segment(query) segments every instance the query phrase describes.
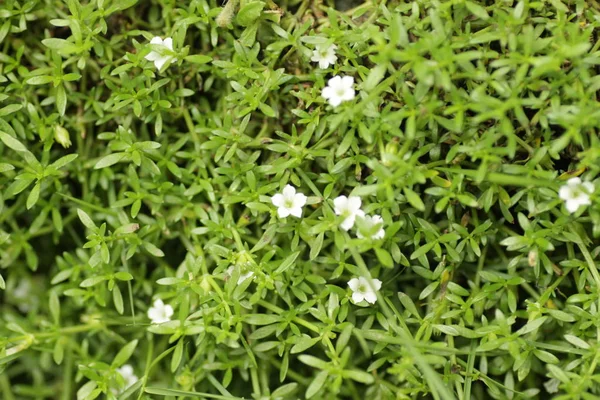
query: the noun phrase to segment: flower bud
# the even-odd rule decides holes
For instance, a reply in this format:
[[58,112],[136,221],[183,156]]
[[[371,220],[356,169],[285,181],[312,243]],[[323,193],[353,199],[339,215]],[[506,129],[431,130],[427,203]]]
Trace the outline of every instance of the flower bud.
[[54,134],[54,138],[56,142],[57,142],[65,148],[69,148],[70,147],[72,143],[71,142],[69,133],[66,129],[59,125],[55,126]]
[[225,28],[231,24],[233,19],[234,14],[239,0],[229,0],[225,6],[217,17],[215,21],[218,26],[222,28]]

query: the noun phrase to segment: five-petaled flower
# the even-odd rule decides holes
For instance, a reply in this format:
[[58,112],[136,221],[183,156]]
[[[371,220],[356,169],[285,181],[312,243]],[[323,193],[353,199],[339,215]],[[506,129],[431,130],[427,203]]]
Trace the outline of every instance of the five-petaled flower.
[[173,307],[169,305],[165,305],[161,299],[156,299],[153,304],[153,307],[149,308],[147,314],[149,319],[155,324],[158,324],[170,321],[171,317],[174,313]]
[[316,46],[312,56],[311,61],[318,62],[320,68],[325,69],[332,65],[337,61],[337,57],[335,53],[337,46],[333,44],[328,45],[322,44]]
[[579,177],[575,177],[568,180],[566,184],[561,187],[559,191],[559,197],[565,201],[567,210],[571,213],[576,212],[580,206],[591,205],[590,194],[594,193],[594,185],[590,182],[582,182]]
[[365,214],[362,218],[357,231],[357,238],[363,238],[367,237],[373,240],[382,239],[384,238],[385,234],[383,227],[383,220],[381,216],[377,215],[370,216]]
[[[244,267],[241,267],[240,272],[239,279],[238,277],[237,283],[238,285],[244,282],[245,280],[254,276],[254,272]],[[234,266],[230,266],[226,271],[226,273],[230,278],[233,274],[234,272]]]
[[381,289],[382,283],[379,279],[370,279],[363,277],[358,278],[352,278],[348,283],[349,288],[352,290],[352,301],[356,304],[366,300],[368,303],[373,304],[377,301],[377,297],[376,293]]
[[308,197],[301,193],[296,193],[296,189],[292,186],[288,184],[284,188],[282,192],[274,195],[271,199],[272,204],[277,207],[278,216],[281,218],[285,218],[290,215],[300,218],[302,214],[302,208],[306,203]]
[[364,217],[364,213],[361,209],[361,200],[359,197],[353,196],[348,197],[344,196],[340,196],[334,199],[334,210],[336,215],[344,217],[344,219],[341,223],[340,226],[343,230],[347,231],[353,227],[357,216]]
[[128,364],[126,364],[116,370],[120,374],[124,381],[124,385],[122,389],[123,392],[125,390],[137,382],[139,378],[135,375],[134,370],[132,366]]
[[[171,55],[158,52],[153,50],[147,55],[145,57],[146,60],[153,61],[156,68],[159,70],[169,61],[172,63],[178,60]],[[172,38],[168,37],[163,40],[158,36],[153,38],[150,42],[152,44],[161,46],[165,48],[165,50],[173,51],[173,42]]]
[[339,106],[342,102],[351,100],[355,98],[354,82],[354,78],[350,76],[335,76],[328,80],[328,86],[323,89],[322,93],[322,97],[328,100],[329,104],[335,107]]

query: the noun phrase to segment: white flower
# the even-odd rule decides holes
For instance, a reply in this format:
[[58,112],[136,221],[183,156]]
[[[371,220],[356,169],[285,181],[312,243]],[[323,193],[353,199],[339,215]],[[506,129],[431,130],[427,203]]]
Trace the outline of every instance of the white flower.
[[[156,68],[159,70],[163,67],[163,65],[170,61],[172,63],[178,60],[170,55],[161,54],[156,51],[152,51],[147,55],[145,57],[146,60],[153,61]],[[151,44],[163,46],[166,49],[173,51],[173,42],[172,38],[166,38],[163,40],[159,37],[154,37],[150,42]]]
[[380,290],[382,283],[379,279],[370,279],[370,283],[368,278],[360,277],[351,279],[348,283],[349,288],[353,291],[352,300],[355,304],[363,301],[364,300],[373,305],[377,300],[376,292]]
[[[254,272],[249,270],[242,267],[240,271],[240,274],[237,283],[238,285],[244,282],[245,280],[254,276]],[[230,278],[233,274],[234,270],[234,266],[230,266],[226,271],[227,274]]]
[[340,226],[343,230],[347,231],[353,227],[357,216],[364,217],[364,212],[360,209],[361,205],[361,200],[359,197],[353,196],[348,197],[344,196],[340,196],[334,199],[334,210],[337,215],[345,217]]
[[335,76],[328,80],[328,86],[323,89],[322,93],[322,97],[328,100],[329,104],[336,107],[345,101],[352,100],[355,96],[355,91],[353,87],[354,83],[354,78],[350,76]]
[[281,218],[285,218],[290,215],[300,218],[302,214],[302,208],[306,203],[308,197],[301,193],[296,193],[296,189],[290,185],[286,185],[281,193],[276,194],[271,198],[272,204],[278,207],[278,216]]
[[362,223],[357,231],[357,238],[363,238],[369,236],[371,240],[383,239],[385,235],[385,232],[383,228],[383,219],[378,215],[368,216],[370,215],[364,215],[362,218]]
[[117,372],[122,376],[125,383],[125,384],[123,388],[123,392],[125,390],[137,382],[139,378],[135,375],[132,365],[127,364],[117,369]]
[[147,314],[149,319],[153,322],[151,323],[158,324],[170,321],[171,316],[174,314],[173,307],[167,304],[166,306],[161,299],[156,299],[153,304],[153,306],[149,309]]
[[337,47],[334,43],[330,45],[317,45],[315,49],[312,56],[311,61],[318,62],[321,69],[325,69],[332,65],[336,63],[337,57],[335,53]]
[[569,212],[572,213],[576,212],[580,206],[590,205],[591,201],[589,195],[594,192],[594,185],[590,182],[582,182],[579,176],[568,180],[566,184],[561,187],[559,191],[559,197],[566,202],[566,207]]

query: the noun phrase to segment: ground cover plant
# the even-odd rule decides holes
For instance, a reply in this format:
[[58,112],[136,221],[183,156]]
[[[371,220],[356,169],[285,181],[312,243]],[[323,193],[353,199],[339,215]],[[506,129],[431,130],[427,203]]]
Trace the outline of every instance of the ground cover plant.
[[503,399],[596,399],[600,394],[600,309],[599,238],[600,106],[600,5],[594,0],[418,0],[414,1],[304,0],[4,0],[0,2],[0,399],[19,399]]

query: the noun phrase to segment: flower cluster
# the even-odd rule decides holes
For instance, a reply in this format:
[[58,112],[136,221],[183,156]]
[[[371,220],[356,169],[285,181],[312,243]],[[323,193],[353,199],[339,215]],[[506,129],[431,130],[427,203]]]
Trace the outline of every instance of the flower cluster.
[[[357,225],[356,234],[358,238],[366,238],[372,240],[384,239],[383,219],[378,215],[369,216],[361,209],[362,203],[360,197],[354,196],[349,197],[342,195],[334,199],[334,213],[341,218],[340,227],[343,231],[348,231]],[[277,207],[277,213],[280,218],[285,218],[291,215],[298,218],[302,217],[302,207],[307,203],[307,196],[297,192],[295,188],[289,184],[284,187],[283,191],[272,196],[271,201],[273,205]],[[381,280],[362,277],[351,279],[347,284],[353,292],[352,298],[355,303],[359,303],[365,300],[372,305],[377,301],[376,293],[381,287]],[[252,276],[252,272],[241,271],[238,284]],[[230,277],[233,273],[233,266],[226,271]]]
[[334,212],[343,219],[339,227],[346,231],[350,230],[358,219],[358,228],[356,233],[358,238],[367,238],[373,240],[383,239],[385,235],[383,227],[383,219],[378,215],[369,216],[364,213],[361,208],[361,198],[354,196],[347,197],[345,196],[338,196],[334,201]]

